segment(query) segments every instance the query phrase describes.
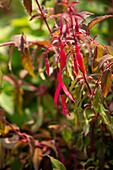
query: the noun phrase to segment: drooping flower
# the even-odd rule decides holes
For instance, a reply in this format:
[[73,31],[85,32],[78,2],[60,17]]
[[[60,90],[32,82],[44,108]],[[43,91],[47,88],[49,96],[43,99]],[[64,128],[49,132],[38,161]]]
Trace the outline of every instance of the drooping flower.
[[60,47],[60,51],[61,49],[60,54],[60,60],[61,70],[59,71],[62,71],[65,66],[66,62],[66,53],[63,46],[62,42],[59,43]]
[[80,52],[79,47],[76,43],[76,58],[80,69],[85,76],[86,72],[84,67],[83,58]]
[[66,102],[64,96],[65,93],[74,103],[74,99],[70,92],[69,92],[67,88],[64,84],[62,80],[62,77],[59,71],[58,76],[59,83],[58,86],[56,90],[54,98],[54,103],[56,107],[57,105],[57,103],[59,94],[61,94],[62,101],[63,113],[66,117],[66,115],[67,111],[70,115],[68,108],[67,110]]
[[46,71],[49,78],[49,62],[47,57],[46,55],[45,61]]

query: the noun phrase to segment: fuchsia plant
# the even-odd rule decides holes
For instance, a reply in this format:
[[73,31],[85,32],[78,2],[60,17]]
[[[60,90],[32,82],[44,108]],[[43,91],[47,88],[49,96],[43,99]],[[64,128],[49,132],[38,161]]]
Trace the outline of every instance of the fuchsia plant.
[[[78,1],[63,0],[57,5],[62,6],[62,12],[58,11],[57,15],[54,10],[42,8],[42,7],[37,0],[35,0],[37,5],[38,9],[32,9],[32,0],[22,0],[27,11],[30,16],[30,20],[34,20],[39,18],[43,20],[45,23],[49,32],[48,40],[38,41],[32,41],[27,39],[24,34],[14,36],[13,41],[1,44],[0,47],[9,45],[9,70],[11,71],[11,75],[2,76],[4,81],[9,81],[15,89],[19,100],[22,101],[23,89],[22,85],[26,85],[27,87],[31,88],[35,95],[39,92],[42,97],[47,91],[46,87],[42,85],[38,88],[34,85],[25,84],[23,76],[20,81],[13,73],[11,66],[11,59],[14,48],[17,47],[20,54],[21,63],[24,69],[37,81],[37,77],[43,74],[43,79],[48,76],[49,78],[54,77],[55,82],[58,84],[54,93],[54,103],[57,110],[58,102],[62,107],[63,116],[66,116],[66,113],[74,115],[74,122],[77,126],[71,127],[74,133],[78,131],[79,137],[77,142],[78,148],[74,150],[73,144],[65,144],[66,148],[70,153],[68,163],[66,163],[63,153],[56,142],[54,145],[52,139],[49,144],[48,141],[42,142],[35,140],[29,135],[22,133],[16,128],[10,124],[6,119],[5,122],[19,136],[22,143],[26,142],[30,147],[30,157],[34,156],[32,152],[34,146],[41,152],[41,161],[43,156],[50,153],[49,147],[55,151],[56,158],[58,155],[54,147],[56,146],[61,156],[61,160],[67,167],[70,162],[75,160],[75,156],[80,147],[84,155],[82,161],[88,159],[88,154],[94,154],[91,147],[96,147],[96,141],[99,136],[95,136],[94,130],[96,126],[103,131],[106,129],[113,135],[113,131],[112,118],[110,118],[109,107],[107,106],[106,97],[112,90],[113,66],[113,48],[110,46],[106,46],[102,45],[90,36],[90,29],[96,24],[105,19],[113,17],[113,15],[108,15],[97,17],[92,20],[86,25],[85,24],[86,18],[94,14],[86,11],[78,12],[77,13],[76,6],[80,2]],[[68,131],[70,129],[70,125],[60,126],[62,131],[63,128],[62,136],[63,134],[66,141],[70,142],[72,132]],[[37,62],[39,72],[38,75],[35,69],[34,71],[33,60],[36,57],[43,60]],[[41,104],[39,99],[39,118],[42,113]],[[53,28],[48,24],[48,20],[52,21],[54,24]],[[86,163],[82,162],[84,166],[93,160],[89,159]],[[4,112],[2,114],[2,122],[4,125]],[[84,137],[89,139],[83,143]],[[103,152],[104,147],[100,150],[99,154]],[[102,163],[102,161],[97,155],[97,159]],[[41,146],[45,147],[42,152]],[[70,84],[65,81],[69,80]],[[1,133],[5,133],[3,129]],[[68,134],[68,138],[64,136]],[[101,141],[99,145],[101,148]],[[42,47],[44,51],[41,51]],[[72,112],[69,112],[71,108]],[[57,134],[55,130],[55,136]],[[36,149],[36,155],[38,152]],[[91,153],[88,153],[89,149]],[[65,98],[68,97],[68,100]],[[95,153],[94,157],[96,157]]]

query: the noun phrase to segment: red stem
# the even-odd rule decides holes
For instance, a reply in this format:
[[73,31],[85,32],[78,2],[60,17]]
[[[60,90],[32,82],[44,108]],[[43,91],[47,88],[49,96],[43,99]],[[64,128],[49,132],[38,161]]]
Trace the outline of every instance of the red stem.
[[27,138],[23,137],[25,136],[20,133],[15,129],[13,127],[5,118],[5,123],[9,125],[12,130],[18,135],[23,138],[25,139]]
[[10,45],[14,44],[14,42],[9,42],[1,44],[0,43],[0,47]]
[[51,30],[47,22],[46,17],[45,17],[43,12],[38,1],[39,0],[36,0],[36,2],[41,13],[43,19],[50,33],[51,33]]

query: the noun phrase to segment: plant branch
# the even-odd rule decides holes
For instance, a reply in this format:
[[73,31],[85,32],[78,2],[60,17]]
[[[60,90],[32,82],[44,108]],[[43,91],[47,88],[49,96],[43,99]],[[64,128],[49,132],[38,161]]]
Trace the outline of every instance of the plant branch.
[[0,47],[1,47],[14,44],[14,42],[9,42],[1,44],[0,43]]
[[41,13],[43,19],[50,33],[51,33],[51,30],[47,22],[46,17],[45,17],[43,12],[38,1],[39,0],[36,0],[36,2]]

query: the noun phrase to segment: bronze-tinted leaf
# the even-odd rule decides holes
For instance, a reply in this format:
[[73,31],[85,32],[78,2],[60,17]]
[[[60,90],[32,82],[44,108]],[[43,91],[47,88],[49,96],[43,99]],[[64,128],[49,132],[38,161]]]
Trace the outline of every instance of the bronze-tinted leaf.
[[5,114],[4,110],[0,108],[0,136],[3,135],[4,131],[5,121],[4,122],[5,118]]
[[109,54],[113,56],[113,47],[111,46],[106,46],[106,48]]
[[95,72],[98,68],[98,64],[102,57],[103,57],[104,53],[104,47],[101,45],[97,45],[99,46],[96,46],[95,54],[93,59],[92,66],[92,72]]
[[23,0],[24,5],[26,9],[29,14],[30,15],[31,15],[32,9],[32,0]]
[[98,67],[99,70],[100,68],[103,64],[105,62],[108,60],[113,60],[113,56],[109,54],[105,55],[104,55],[99,62]]
[[37,170],[38,170],[42,159],[42,150],[40,148],[36,148],[34,152],[33,159],[34,169]]
[[102,75],[101,82],[101,86],[104,98],[105,97],[106,97],[111,87],[112,80],[111,79],[111,74],[110,70],[105,70],[103,74]]
[[30,53],[28,48],[25,48],[24,53],[22,53],[20,59],[21,59],[21,63],[25,70],[27,70],[30,75],[34,78],[36,79],[36,77],[34,73],[33,66],[31,58]]
[[113,17],[113,15],[107,15],[103,16],[97,17],[92,20],[88,23],[88,31],[90,29],[96,24],[103,20],[108,18]]

